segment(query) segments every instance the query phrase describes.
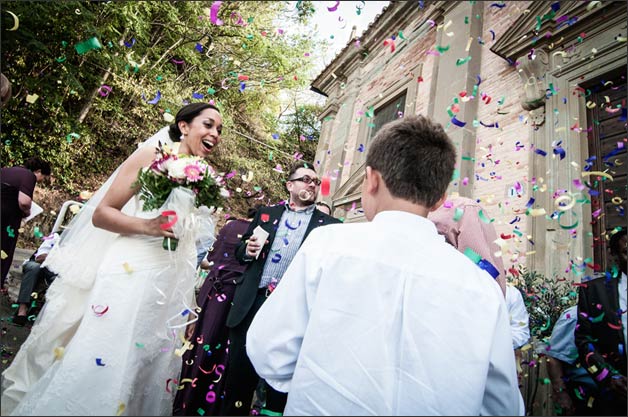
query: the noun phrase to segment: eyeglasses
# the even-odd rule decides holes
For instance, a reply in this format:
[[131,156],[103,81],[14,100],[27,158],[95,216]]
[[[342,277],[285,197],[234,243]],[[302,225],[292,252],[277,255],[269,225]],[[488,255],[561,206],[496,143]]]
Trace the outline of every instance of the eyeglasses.
[[287,181],[300,181],[306,183],[304,184],[309,184],[313,182],[314,182],[315,185],[318,186],[321,184],[321,180],[317,178],[313,178],[307,175],[305,175],[299,178],[290,179]]

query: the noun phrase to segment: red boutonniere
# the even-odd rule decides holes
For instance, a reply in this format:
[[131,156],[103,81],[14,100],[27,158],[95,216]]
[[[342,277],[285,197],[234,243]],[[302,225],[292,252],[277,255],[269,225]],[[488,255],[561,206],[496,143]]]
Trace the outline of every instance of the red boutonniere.
[[270,218],[269,214],[266,213],[262,213],[260,217],[262,222],[267,222],[271,219]]

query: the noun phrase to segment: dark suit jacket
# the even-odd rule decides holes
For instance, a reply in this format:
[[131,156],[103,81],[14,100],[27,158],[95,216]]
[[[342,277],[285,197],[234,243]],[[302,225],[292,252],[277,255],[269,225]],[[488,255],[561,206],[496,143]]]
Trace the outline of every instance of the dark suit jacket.
[[[599,277],[584,283],[579,289],[578,318],[578,325],[575,331],[575,339],[578,349],[580,362],[599,384],[604,385],[610,380],[611,373],[616,370],[625,376],[627,363],[625,349],[625,343],[619,309],[618,278]],[[595,378],[607,369],[608,375],[601,382]],[[619,344],[623,345],[621,353]],[[605,314],[600,318],[601,313]]]
[[[287,209],[282,205],[260,208],[255,216],[236,251],[236,257],[242,262],[247,262],[248,267],[238,282],[232,306],[226,322],[228,327],[234,327],[241,323],[248,313],[255,300],[266,260],[276,234],[282,214]],[[245,260],[246,241],[250,238],[254,229],[259,225],[269,233],[268,243],[264,245],[258,258],[248,262]],[[317,227],[340,222],[339,220],[323,213],[317,209],[315,209],[309,222],[304,237],[303,242],[312,230]]]

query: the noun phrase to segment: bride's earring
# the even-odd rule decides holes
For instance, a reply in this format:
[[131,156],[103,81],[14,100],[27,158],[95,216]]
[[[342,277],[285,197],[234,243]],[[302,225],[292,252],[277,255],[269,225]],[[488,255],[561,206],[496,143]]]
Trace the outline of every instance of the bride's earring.
[[182,133],[180,137],[180,141],[183,141],[184,139],[184,134]]

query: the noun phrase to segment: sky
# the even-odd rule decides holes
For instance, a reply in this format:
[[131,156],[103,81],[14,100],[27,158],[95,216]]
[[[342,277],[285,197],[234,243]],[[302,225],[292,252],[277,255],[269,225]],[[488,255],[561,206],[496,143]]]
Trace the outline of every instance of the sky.
[[[327,41],[328,45],[327,50],[312,51],[312,79],[322,72],[322,71],[346,45],[350,38],[352,27],[356,25],[356,36],[360,36],[363,32],[390,1],[313,1],[316,10],[307,28],[300,27],[296,30],[311,30],[315,39]],[[299,94],[300,101],[324,103],[324,97],[307,89]],[[294,8],[297,2],[292,0],[289,7]]]
[[[388,1],[317,1],[313,3],[316,11],[312,19],[311,24],[318,38],[326,40],[330,43],[330,47],[324,56],[321,65],[320,71],[342,50],[349,40],[352,28],[354,25],[358,28],[356,33],[359,38],[362,33],[388,3]],[[329,8],[333,9],[337,6],[336,11],[330,11]],[[360,14],[356,14],[359,10]]]

